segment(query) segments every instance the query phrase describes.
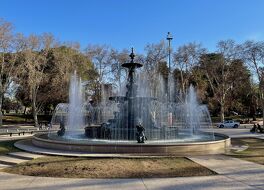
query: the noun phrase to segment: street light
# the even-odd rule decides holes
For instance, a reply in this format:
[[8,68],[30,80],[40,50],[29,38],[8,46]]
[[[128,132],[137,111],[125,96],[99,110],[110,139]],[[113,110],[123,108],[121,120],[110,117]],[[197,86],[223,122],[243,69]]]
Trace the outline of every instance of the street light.
[[167,33],[167,38],[166,38],[168,41],[169,48],[168,51],[169,51],[168,53],[169,61],[168,59],[169,63],[169,67],[168,78],[167,93],[168,99],[170,102],[170,83],[169,85],[170,81],[170,79],[171,75],[170,77],[171,71],[171,41],[173,38],[170,32]]
[[169,74],[171,70],[171,41],[173,38],[170,32],[167,33],[167,38],[166,39],[168,40],[169,48],[169,55],[168,53],[169,59]]

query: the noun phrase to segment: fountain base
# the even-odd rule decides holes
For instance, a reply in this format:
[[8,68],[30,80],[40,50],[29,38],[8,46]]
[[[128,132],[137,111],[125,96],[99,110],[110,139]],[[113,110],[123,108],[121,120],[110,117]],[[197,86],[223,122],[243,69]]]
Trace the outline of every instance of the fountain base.
[[[73,153],[76,152],[85,154],[123,154],[144,155],[166,156],[167,155],[181,156],[192,155],[217,154],[225,153],[226,149],[230,146],[230,139],[228,136],[221,134],[215,134],[216,140],[205,141],[197,142],[185,142],[167,141],[157,142],[153,141],[149,141],[143,144],[139,144],[133,141],[118,141],[96,140],[76,141],[70,141],[49,139],[47,134],[37,134],[33,136],[32,143],[34,146],[49,149],[61,151],[69,151]],[[206,133],[203,134],[206,135]]]

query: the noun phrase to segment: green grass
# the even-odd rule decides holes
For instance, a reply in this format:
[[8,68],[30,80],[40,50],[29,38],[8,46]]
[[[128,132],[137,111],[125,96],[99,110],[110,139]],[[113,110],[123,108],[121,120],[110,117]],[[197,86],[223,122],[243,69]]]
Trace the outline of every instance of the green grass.
[[3,170],[7,172],[25,175],[36,176],[54,177],[83,178],[132,178],[155,177],[176,177],[199,176],[217,175],[216,173],[186,158],[134,158],[127,159],[123,158],[73,158],[56,156],[56,157],[49,156],[40,158],[8,168]]
[[[27,123],[32,123],[34,122],[33,117],[32,115],[15,114],[5,114],[3,117],[3,123],[6,124]],[[50,121],[51,117],[51,115],[38,115],[38,118],[39,122],[46,121]]]
[[24,117],[21,115],[7,115],[3,116],[3,122],[10,123],[18,123],[33,122],[33,119],[29,119]]
[[231,150],[230,155],[241,159],[253,162],[264,165],[264,140],[255,138],[233,138],[232,137],[231,142],[233,145],[247,145],[248,147],[249,148],[245,150],[240,152],[232,151]]
[[10,152],[12,152],[21,151],[15,147],[14,144],[17,140],[13,140],[11,141],[4,141],[0,142],[0,155],[6,154]]

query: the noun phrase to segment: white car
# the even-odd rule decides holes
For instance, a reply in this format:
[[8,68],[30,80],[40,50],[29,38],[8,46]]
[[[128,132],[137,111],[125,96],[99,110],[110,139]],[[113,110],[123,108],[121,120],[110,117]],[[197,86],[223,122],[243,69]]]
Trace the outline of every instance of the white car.
[[217,127],[222,128],[226,127],[229,128],[237,128],[241,125],[240,124],[239,122],[236,122],[232,120],[227,120],[221,123],[219,123],[218,122]]

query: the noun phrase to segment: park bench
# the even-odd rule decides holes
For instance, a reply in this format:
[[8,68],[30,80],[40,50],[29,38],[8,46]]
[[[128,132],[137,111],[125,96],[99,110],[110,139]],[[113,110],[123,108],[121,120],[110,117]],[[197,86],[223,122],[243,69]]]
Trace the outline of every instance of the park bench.
[[19,136],[27,134],[31,134],[45,132],[49,131],[47,130],[22,130],[12,131],[6,130],[6,132],[1,132],[0,135],[9,135],[11,138],[13,135],[17,135]]

